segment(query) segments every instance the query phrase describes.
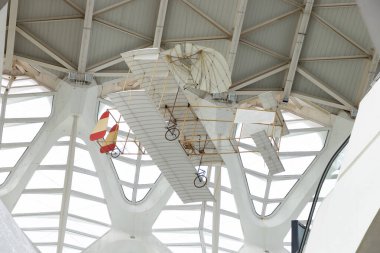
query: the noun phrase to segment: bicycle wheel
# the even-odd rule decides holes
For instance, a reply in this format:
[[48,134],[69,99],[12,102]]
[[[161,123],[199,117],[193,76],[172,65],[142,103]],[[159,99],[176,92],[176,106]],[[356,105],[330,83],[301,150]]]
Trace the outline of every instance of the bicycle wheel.
[[121,153],[118,149],[114,149],[111,153],[111,155],[114,159],[115,158],[119,157]]
[[203,175],[197,175],[194,180],[194,185],[196,188],[200,188],[204,187],[207,183],[207,177]]
[[168,129],[166,133],[165,134],[165,138],[169,141],[173,141],[177,139],[179,137],[180,133],[179,129],[175,128],[171,128],[173,129]]

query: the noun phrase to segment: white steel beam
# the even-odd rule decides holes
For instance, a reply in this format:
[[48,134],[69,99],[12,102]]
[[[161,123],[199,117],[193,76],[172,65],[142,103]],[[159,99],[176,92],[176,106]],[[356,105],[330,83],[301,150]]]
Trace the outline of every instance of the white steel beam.
[[215,170],[214,177],[214,195],[215,201],[213,205],[213,211],[212,230],[212,253],[218,253],[219,251],[219,237],[220,225],[220,221],[221,191],[221,166],[215,166],[214,168]]
[[245,39],[240,39],[240,41],[241,43],[257,50],[261,52],[271,56],[278,59],[283,60],[290,60],[290,58],[265,47],[252,42]]
[[227,56],[227,62],[229,66],[230,70],[231,74],[232,73],[235,60],[239,43],[241,32],[242,27],[245,15],[245,13],[247,5],[247,0],[238,0],[235,16],[235,20],[232,38],[231,41],[230,48],[229,52]]
[[76,69],[69,63],[69,61],[60,56],[46,45],[46,44],[40,41],[30,34],[28,33],[24,30],[19,27],[16,27],[16,32],[17,32],[22,36],[28,40],[47,54],[62,65],[68,69],[72,70]]
[[315,57],[301,58],[300,57],[299,62],[305,62],[322,61],[341,61],[345,60],[362,59],[368,59],[371,57],[367,55],[345,55],[343,56],[327,56]]
[[[5,41],[7,26],[6,28],[7,14],[8,7],[7,0],[4,4],[3,2],[2,5],[0,9],[0,48],[1,52],[3,52],[5,51]],[[0,55],[0,62],[3,63],[4,59],[4,54],[2,53]],[[2,64],[0,64],[0,72],[2,75],[4,65]],[[0,83],[2,78],[0,74]]]
[[246,29],[241,32],[241,35],[245,35],[249,33],[253,32],[266,26],[273,24],[286,18],[287,17],[299,12],[301,9],[302,8],[297,8],[293,10],[292,10],[281,15],[268,20],[256,25]]
[[15,54],[14,59],[17,60],[22,61],[35,66],[38,66],[53,70],[59,71],[61,72],[68,73],[70,70],[66,68],[48,63],[43,62],[36,60],[31,59],[29,58],[23,57],[16,55]]
[[160,48],[163,31],[167,8],[168,2],[168,0],[161,0],[158,14],[156,27],[153,45],[153,48]]
[[65,21],[74,20],[83,19],[83,16],[81,15],[66,15],[64,16],[60,16],[44,17],[20,19],[17,20],[17,24],[24,23],[35,23],[46,22],[44,23],[52,22]]
[[285,70],[288,69],[289,65],[289,63],[283,63],[279,65],[277,65],[275,66],[260,72],[257,74],[246,79],[240,81],[234,84],[233,85],[230,89],[230,91],[235,91],[240,89],[257,82],[275,74],[276,74]]
[[352,109],[356,108],[355,107],[352,102],[351,102],[347,99],[343,97],[337,92],[328,87],[328,85],[324,83],[316,77],[302,68],[298,66],[297,70],[300,74],[310,81],[318,87],[324,91],[332,97],[344,105]]
[[4,68],[7,70],[12,70],[12,68],[14,49],[15,40],[16,28],[17,15],[18,7],[18,0],[11,0],[10,3],[9,19],[7,37],[7,44],[6,49],[5,64]]
[[83,15],[85,14],[83,10],[75,3],[70,0],[64,0],[65,4],[66,3],[71,7],[81,14]]
[[294,40],[294,46],[292,50],[291,62],[289,68],[285,81],[283,101],[288,102],[292,87],[301,52],[303,45],[309,22],[312,9],[313,8],[314,0],[304,0],[305,6],[301,15],[298,27],[298,30]]
[[70,140],[67,162],[67,168],[65,173],[64,190],[62,198],[60,217],[59,226],[60,228],[58,238],[57,253],[62,253],[63,249],[65,234],[66,226],[67,222],[69,205],[71,190],[72,183],[73,171],[75,152],[75,148],[77,132],[78,122],[78,116],[74,114],[73,119]]
[[85,16],[82,35],[82,39],[79,58],[78,67],[78,72],[81,73],[85,73],[86,69],[87,61],[88,57],[88,53],[90,38],[91,34],[92,20],[93,13],[95,0],[87,0]]
[[106,13],[104,12],[108,12],[112,10],[128,3],[134,0],[123,0],[121,1],[120,2],[109,5],[108,6],[94,12],[93,15],[93,16],[97,16]]
[[352,108],[335,102],[320,98],[304,94],[297,92],[292,92],[291,95],[291,97],[299,98],[300,99],[318,104],[327,106],[332,107],[338,109],[345,110],[349,110]]

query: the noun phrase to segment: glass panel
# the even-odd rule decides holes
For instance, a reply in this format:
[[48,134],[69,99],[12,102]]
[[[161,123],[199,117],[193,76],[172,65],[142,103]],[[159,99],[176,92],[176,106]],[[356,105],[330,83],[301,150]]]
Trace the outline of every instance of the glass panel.
[[263,204],[262,202],[257,201],[253,200],[252,202],[253,202],[255,210],[258,215],[261,215],[262,214]]
[[67,163],[68,151],[68,146],[53,146],[49,151],[43,160],[42,159],[41,165],[63,165]]
[[78,198],[71,195],[70,199],[69,210],[69,214],[72,214],[103,222],[107,224],[110,224],[110,220],[107,207],[105,204],[90,200]]
[[5,116],[7,118],[26,118],[47,117],[50,115],[52,106],[52,96],[48,97],[34,97],[24,98],[26,97],[18,98],[8,98]]
[[0,167],[14,167],[23,154],[27,148],[25,147],[21,147],[19,148],[1,149],[0,150],[0,157],[5,157],[8,159],[0,159]]
[[13,82],[11,87],[14,88],[12,87],[29,86],[38,85],[38,82],[33,79],[30,78],[25,76],[20,76],[22,77],[17,77],[15,81]]
[[200,243],[200,239],[199,232],[198,230],[194,231],[186,231],[166,232],[155,232],[153,233],[161,242],[165,244],[172,243]]
[[197,210],[183,210],[179,211],[175,210],[163,210],[157,219],[153,226],[153,228],[196,228],[199,226],[200,214],[201,212]]
[[72,189],[72,190],[82,192],[86,194],[92,195],[97,197],[104,198],[103,192],[98,178],[96,177],[84,174],[83,173],[73,172]]
[[29,238],[33,243],[56,242],[58,241],[58,232],[57,230],[53,230],[51,231],[24,231],[24,232]]
[[213,213],[211,211],[207,211],[206,209],[205,213],[204,222],[204,226],[203,224],[204,228],[206,228],[212,230],[212,225]]
[[264,174],[267,175],[269,171],[263,159],[259,153],[247,152],[245,153],[240,153],[241,159],[244,167],[247,169],[259,172]]
[[5,143],[14,143],[27,142],[31,142],[37,134],[41,128],[43,124],[44,123],[33,123],[31,124],[4,124],[2,142]]
[[271,183],[269,194],[269,198],[271,199],[284,198],[288,193],[297,181],[298,180],[282,180],[274,181],[274,179]]
[[277,174],[278,175],[299,175],[303,174],[316,157],[314,156],[304,156],[300,157],[280,157],[280,159],[284,167],[285,171],[281,173]]
[[74,248],[63,247],[63,249],[62,253],[81,253],[82,251],[83,250],[72,249]]
[[220,200],[221,205],[221,209],[222,209],[235,213],[237,213],[237,209],[234,197],[233,195],[224,191],[221,191],[221,202]]
[[47,92],[50,90],[43,86],[39,86],[23,87],[17,88],[13,86],[14,83],[12,83],[12,88],[10,89],[9,94],[19,94],[34,93]]
[[220,236],[219,239],[219,247],[223,247],[222,248],[231,250],[235,251],[239,251],[239,250],[242,246],[244,243],[240,241],[239,241],[224,237],[225,236]]
[[221,185],[228,188],[231,188],[231,185],[228,172],[228,169],[224,167],[221,167]]
[[40,250],[41,253],[56,253],[57,251],[57,246],[37,246],[38,250]]
[[299,151],[320,151],[324,146],[325,140],[328,132],[326,131],[322,131],[324,132],[307,133],[303,134],[296,134],[292,135],[292,134],[285,136],[282,137],[280,147],[280,152]]
[[124,162],[118,161],[120,160],[113,159],[114,166],[117,172],[119,179],[126,182],[133,183],[134,183],[135,176],[135,172],[136,170],[135,165],[132,165]]
[[4,183],[8,176],[9,176],[10,172],[0,172],[0,185]]
[[133,193],[133,189],[127,186],[124,186],[123,184],[122,188],[125,196],[128,200],[132,201]]
[[277,208],[280,203],[268,203],[266,206],[266,208],[265,215],[269,215],[273,213],[273,211]]
[[50,212],[59,212],[61,209],[61,205],[62,195],[60,194],[22,194],[15,207],[12,212],[13,213],[29,213]]
[[259,178],[251,175],[250,174],[246,174],[247,179],[249,188],[251,194],[258,197],[264,198],[266,189],[267,181],[267,180],[263,178]]
[[52,188],[63,188],[64,184],[65,171],[61,170],[38,170],[36,171],[35,171],[27,186],[26,185],[26,189],[33,189]]
[[224,234],[230,235],[239,238],[243,239],[243,233],[241,227],[240,220],[232,217],[221,214],[220,217],[220,232]]
[[136,196],[136,201],[140,201],[143,200],[150,190],[150,188],[145,188],[147,189],[137,189]]
[[14,219],[20,228],[49,228],[47,227],[54,228],[59,227],[59,216],[57,215],[45,215],[43,216],[26,216],[14,217]]
[[173,253],[202,253],[202,249],[201,246],[171,246],[169,247],[168,247],[171,251]]
[[95,167],[93,163],[90,155],[89,152],[83,149],[75,147],[75,153],[74,166],[75,166],[86,169],[91,171],[95,171]]
[[67,228],[70,229],[88,234],[93,235],[100,237],[106,233],[111,228],[104,226],[94,223],[88,222],[84,220],[78,219],[72,217],[68,217],[67,222]]
[[286,122],[287,127],[291,130],[292,129],[297,129],[312,128],[323,127],[323,126],[319,124],[309,120],[301,120],[303,121]]
[[94,238],[92,238],[78,234],[66,231],[65,236],[64,243],[75,246],[83,248],[86,248],[93,243],[96,239]]
[[160,176],[161,172],[157,166],[153,165],[151,166],[142,166],[140,167],[139,182],[137,183],[142,184],[151,184],[155,183],[159,176]]

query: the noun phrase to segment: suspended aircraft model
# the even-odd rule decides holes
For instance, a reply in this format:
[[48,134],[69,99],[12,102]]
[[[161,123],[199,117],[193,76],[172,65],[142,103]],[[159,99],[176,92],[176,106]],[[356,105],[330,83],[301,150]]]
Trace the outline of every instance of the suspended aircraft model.
[[[121,122],[121,117],[118,119],[115,118],[110,111],[111,110],[106,110],[101,116],[95,127],[90,135],[90,140],[95,141],[99,144],[100,148],[100,153],[106,153],[110,154],[114,158],[116,158],[122,154],[125,154],[127,142],[128,142],[129,132],[128,133],[126,139],[122,141],[118,141],[119,125]],[[115,123],[112,127],[108,132],[107,138],[104,138],[107,132],[108,123],[110,115],[115,122]],[[133,140],[142,153],[144,153],[144,150],[141,150],[140,146]],[[122,143],[118,146],[117,143]],[[123,148],[118,147],[120,146]]]

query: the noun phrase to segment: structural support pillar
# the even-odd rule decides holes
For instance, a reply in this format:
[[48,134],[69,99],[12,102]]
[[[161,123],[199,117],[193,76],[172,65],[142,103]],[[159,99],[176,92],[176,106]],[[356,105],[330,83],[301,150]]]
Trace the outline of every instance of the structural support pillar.
[[[5,44],[6,26],[7,16],[7,12],[8,6],[7,1],[1,1],[0,4],[0,49],[2,53],[3,51],[4,53]],[[0,69],[1,73],[3,73],[3,69],[4,63],[3,65],[4,60],[4,56],[1,52],[0,56],[0,62],[3,64],[0,64]],[[1,80],[2,79],[0,75],[0,82]]]
[[212,232],[213,230],[212,237],[212,253],[218,253],[219,243],[220,220],[220,204],[221,197],[220,199],[221,191],[221,166],[216,166],[214,176],[215,176],[214,181],[214,195],[215,201],[213,205],[213,215]]

